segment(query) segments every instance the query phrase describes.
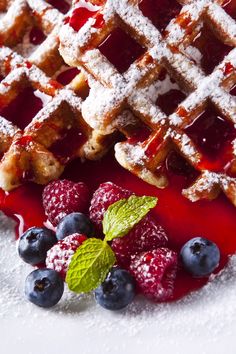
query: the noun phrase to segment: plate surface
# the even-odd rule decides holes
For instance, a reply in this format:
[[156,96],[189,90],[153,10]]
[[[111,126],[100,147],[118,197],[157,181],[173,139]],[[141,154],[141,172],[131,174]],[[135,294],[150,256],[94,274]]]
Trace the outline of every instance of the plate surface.
[[236,327],[236,256],[231,258],[229,266],[224,271],[201,290],[176,303],[170,304],[152,304],[139,298],[125,311],[112,313],[101,308],[94,301],[92,296],[80,297],[66,291],[61,301],[55,308],[48,310],[40,309],[29,303],[24,299],[23,292],[24,278],[33,269],[25,264],[18,258],[14,236],[14,223],[3,215],[0,215],[0,324],[1,354],[47,354],[62,353],[62,349],[67,354],[73,353],[90,354],[107,353],[111,354],[122,353],[139,354],[148,353],[213,354],[223,353],[236,354],[236,343],[235,339]]

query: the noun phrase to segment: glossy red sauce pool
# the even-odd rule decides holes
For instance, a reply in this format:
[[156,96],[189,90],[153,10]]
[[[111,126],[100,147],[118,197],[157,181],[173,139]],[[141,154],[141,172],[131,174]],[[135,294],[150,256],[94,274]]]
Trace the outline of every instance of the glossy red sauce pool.
[[[145,183],[119,166],[112,155],[110,155],[100,161],[82,163],[77,160],[70,164],[65,171],[63,177],[76,181],[83,181],[87,183],[92,193],[98,187],[100,183],[107,181],[111,181],[140,195],[150,195],[157,196],[159,200],[154,212],[158,220],[166,229],[169,235],[169,246],[178,251],[186,241],[196,236],[203,236],[216,242],[220,249],[222,258],[221,267],[227,262],[228,256],[236,252],[236,209],[222,195],[217,199],[213,201],[204,201],[192,203],[181,195],[181,189],[186,183],[186,178],[182,175],[177,176],[173,174],[171,177],[170,186],[163,190],[158,189]],[[0,192],[0,206],[1,210],[18,221],[18,226],[22,230],[35,225],[40,226],[46,222],[41,200],[42,187],[33,185],[26,185],[15,190],[8,194]],[[176,299],[185,295],[191,291],[200,287],[206,283],[207,279],[193,279],[184,272],[180,270],[177,277],[174,298]]]

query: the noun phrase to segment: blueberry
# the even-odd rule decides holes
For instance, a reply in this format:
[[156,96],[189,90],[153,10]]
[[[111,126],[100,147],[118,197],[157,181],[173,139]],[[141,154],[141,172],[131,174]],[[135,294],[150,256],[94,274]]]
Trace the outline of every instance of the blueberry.
[[182,248],[180,253],[180,257],[182,261],[184,268],[191,274],[195,277],[201,277],[208,276],[216,269],[219,264],[220,258],[220,252],[218,246],[214,243],[204,238],[200,237],[196,237],[187,242]]
[[69,214],[62,219],[59,223],[57,227],[56,235],[58,240],[61,240],[70,235],[76,233],[84,234],[88,237],[90,237],[94,235],[94,227],[89,218],[84,214],[77,212],[78,213],[73,213]]
[[57,243],[57,239],[55,234],[53,231],[46,228],[42,228],[32,227],[22,234],[19,240],[18,248],[18,252],[21,258],[27,263],[34,265],[44,262],[46,258],[47,252],[53,245]]
[[122,309],[132,302],[135,295],[135,283],[134,279],[130,273],[125,270],[118,268],[113,268],[108,275],[106,279],[95,291],[95,298],[98,304],[106,309],[111,310],[118,310]]
[[28,300],[34,304],[41,307],[48,308],[53,306],[57,304],[61,298],[63,294],[64,290],[64,283],[60,275],[56,271],[49,269],[43,268],[45,269],[39,269],[35,270],[28,275],[26,279],[25,286],[25,295]]

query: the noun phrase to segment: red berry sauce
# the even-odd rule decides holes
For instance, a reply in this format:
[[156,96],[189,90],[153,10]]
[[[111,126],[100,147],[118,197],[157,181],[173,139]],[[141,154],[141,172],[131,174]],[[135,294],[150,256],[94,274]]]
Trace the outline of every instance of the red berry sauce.
[[78,1],[76,7],[73,12],[71,17],[66,19],[65,22],[69,24],[75,31],[79,31],[88,20],[90,18],[94,18],[94,22],[93,27],[96,28],[100,28],[102,27],[104,23],[104,19],[102,14],[100,13],[99,12],[100,6],[95,6],[88,2],[82,1]]
[[232,145],[232,141],[236,138],[236,131],[232,123],[224,118],[221,113],[217,111],[215,107],[209,103],[207,108],[202,115],[195,120],[192,124],[185,129],[188,136],[192,139],[199,149],[203,154],[205,158],[204,164],[206,168],[215,171],[223,171],[228,164],[232,158],[233,149]]
[[31,122],[33,118],[43,107],[43,103],[40,98],[36,96],[35,92],[31,87],[27,87],[6,107],[0,110],[0,115],[10,121],[15,125],[22,129],[23,129]]
[[172,89],[166,93],[162,95],[159,95],[157,100],[156,103],[163,111],[165,113],[168,115],[172,114],[180,103],[186,98],[186,95],[181,91],[177,89]]
[[226,12],[233,18],[236,19],[236,1],[234,0],[225,0],[223,4],[223,7]]
[[77,75],[79,74],[79,70],[76,68],[71,68],[69,67],[59,74],[56,79],[60,84],[64,85],[64,86],[69,84],[76,76]]
[[177,0],[142,0],[139,5],[139,7],[143,14],[151,20],[154,25],[159,31],[163,32],[171,20],[177,16],[181,10],[182,7]]
[[[170,184],[166,189],[160,190],[144,182],[119,166],[112,154],[96,162],[87,161],[84,164],[77,160],[71,163],[65,170],[63,177],[76,181],[84,181],[93,192],[101,182],[111,181],[140,195],[153,195],[159,198],[158,204],[154,211],[158,220],[168,233],[170,240],[170,247],[178,251],[186,241],[196,236],[203,236],[211,240],[215,241],[220,248],[222,257],[221,266],[222,268],[230,255],[236,252],[236,241],[235,237],[236,221],[236,208],[230,204],[223,195],[213,201],[202,201],[195,203],[189,201],[181,195],[181,190],[186,184],[188,179],[184,174],[186,166],[182,165],[182,169],[180,173],[170,166],[169,168]],[[46,220],[42,206],[41,195],[43,187],[30,184],[18,188],[8,194],[2,191],[0,194],[0,202],[1,210],[18,221],[19,232],[35,225],[39,226],[44,224]],[[178,273],[174,297],[176,299],[181,297],[193,290],[197,289],[207,282],[207,279],[193,279],[184,272],[180,270]],[[175,160],[175,165],[179,163],[176,155],[177,163]]]
[[125,72],[130,66],[134,61],[144,54],[145,50],[142,46],[138,43],[128,34],[119,27],[114,30],[111,33],[99,46],[98,48],[101,52],[117,69],[121,73]]
[[231,46],[227,45],[217,38],[213,33],[209,26],[205,25],[204,26],[200,34],[199,33],[191,45],[199,49],[202,55],[201,61],[201,65],[206,74],[210,74],[214,69],[233,48]]
[[40,45],[46,38],[46,37],[42,30],[37,27],[33,27],[30,32],[29,36],[30,38],[30,42],[35,45]]

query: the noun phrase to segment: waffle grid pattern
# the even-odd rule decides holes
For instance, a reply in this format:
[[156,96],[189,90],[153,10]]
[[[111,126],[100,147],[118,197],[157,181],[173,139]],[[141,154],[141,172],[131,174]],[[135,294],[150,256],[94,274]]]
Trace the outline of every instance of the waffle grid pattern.
[[[174,147],[201,174],[188,189],[183,190],[183,194],[192,201],[215,198],[222,190],[234,205],[236,205],[236,179],[232,177],[235,173],[236,141],[232,141],[232,157],[227,173],[223,171],[217,172],[204,164],[205,157],[184,130],[199,116],[204,112],[208,104],[212,102],[224,117],[235,125],[236,121],[236,102],[229,92],[236,82],[235,70],[236,66],[236,23],[222,8],[223,1],[203,0],[181,1],[182,9],[177,18],[173,19],[162,34],[154,26],[149,19],[145,17],[138,7],[139,1],[131,0],[107,0],[95,16],[91,19],[77,32],[67,23],[62,28],[60,32],[61,45],[60,50],[65,60],[69,65],[82,66],[90,86],[89,95],[82,104],[82,114],[87,123],[102,134],[109,134],[115,130],[120,130],[126,134],[127,141],[115,144],[116,158],[120,164],[149,183],[164,188],[168,182],[166,176],[157,172],[170,150]],[[231,51],[210,75],[206,75],[201,68],[186,54],[186,50],[200,31],[204,23],[208,24],[220,40],[233,47]],[[97,47],[116,27],[121,27],[146,49],[145,54],[133,63],[125,73],[120,74]],[[177,81],[187,94],[187,97],[170,116],[165,115],[147,93],[150,87],[154,83],[163,67]],[[151,129],[152,133],[146,141],[134,144],[130,142],[129,130],[125,128],[124,120],[130,125],[126,113],[127,109],[135,115],[135,120],[140,120]],[[105,24],[100,28],[95,28],[96,17],[102,13]],[[73,6],[78,6],[77,0]]]
[[[65,64],[58,50],[59,44],[58,33],[63,23],[64,15],[48,3],[42,0],[16,0],[5,2],[1,9],[7,13],[0,19],[0,73],[4,78],[0,84],[0,105],[1,109],[7,106],[28,86],[48,96],[47,102],[34,118],[31,123],[22,130],[15,126],[10,122],[0,115],[0,151],[3,156],[0,163],[0,186],[5,190],[10,190],[26,182],[31,181],[41,184],[46,184],[51,180],[59,177],[63,171],[66,164],[73,158],[77,157],[94,159],[100,157],[106,150],[106,143],[104,138],[97,135],[84,121],[81,114],[81,107],[82,101],[80,94],[84,88],[85,83],[81,73],[65,88],[51,77]],[[26,59],[16,52],[14,48],[22,42],[27,29],[35,25],[43,31],[46,37],[42,44]],[[69,134],[72,129],[77,129],[84,137],[82,142],[63,160],[50,150],[54,143],[62,142],[67,133]]]

